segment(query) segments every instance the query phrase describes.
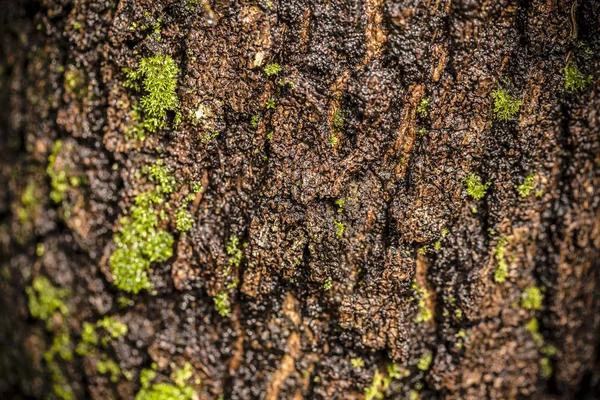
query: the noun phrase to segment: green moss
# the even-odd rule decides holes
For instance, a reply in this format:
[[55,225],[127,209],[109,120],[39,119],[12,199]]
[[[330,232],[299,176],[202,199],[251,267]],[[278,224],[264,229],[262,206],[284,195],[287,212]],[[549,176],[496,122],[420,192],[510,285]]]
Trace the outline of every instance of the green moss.
[[34,279],[31,287],[26,288],[26,292],[28,296],[30,313],[33,317],[38,318],[46,322],[48,329],[52,328],[52,317],[58,312],[64,315],[68,314],[68,308],[63,300],[68,296],[68,290],[54,287],[46,277],[39,276]]
[[229,296],[227,292],[219,292],[213,299],[217,310],[219,314],[224,317],[228,317],[231,313],[231,307],[229,299]]
[[83,356],[91,354],[94,350],[98,343],[98,336],[96,332],[95,325],[88,322],[84,322],[82,328],[81,340],[76,349],[77,354]]
[[[152,383],[152,381],[156,379],[157,373],[153,370],[146,369],[142,371],[140,378],[141,387],[140,391],[136,394],[135,400],[192,400],[197,397],[194,388],[183,381],[185,380],[178,380],[175,385],[170,383]],[[188,375],[186,370],[184,376]],[[177,371],[173,373],[177,375]]]
[[329,145],[332,147],[336,147],[339,142],[339,141],[338,137],[334,134],[333,133],[330,137],[329,141]]
[[364,400],[382,400],[384,397],[384,393],[387,388],[384,388],[384,377],[379,371],[375,371],[373,378],[372,385],[365,389],[365,395]]
[[387,371],[389,379],[397,380],[408,377],[410,375],[410,371],[399,364],[397,363],[390,363],[387,367]]
[[188,231],[192,228],[194,220],[190,213],[184,208],[179,208],[176,215],[176,227],[179,232],[184,233]]
[[417,136],[420,140],[421,139],[425,136],[427,132],[425,128],[423,127],[419,129]]
[[501,236],[498,241],[494,251],[494,255],[497,262],[498,266],[494,274],[494,282],[501,283],[505,281],[508,274],[508,264],[505,257],[505,248],[507,243],[507,239],[505,236]]
[[327,291],[331,289],[333,284],[332,282],[332,278],[331,277],[327,277],[323,285],[323,289]]
[[415,292],[415,295],[418,300],[418,312],[414,320],[415,323],[419,323],[426,322],[432,319],[433,315],[427,306],[426,301],[429,295],[427,291],[420,287],[415,280],[412,284],[412,288]]
[[417,108],[417,113],[423,118],[427,117],[428,113],[428,108],[431,102],[431,97],[424,97],[420,102]]
[[110,378],[111,382],[116,383],[121,373],[121,370],[118,364],[112,360],[108,359],[104,358],[96,362],[96,370],[101,374],[110,374]]
[[66,193],[70,187],[68,177],[66,171],[57,169],[56,160],[58,154],[61,150],[63,145],[61,140],[58,140],[54,143],[52,151],[48,158],[48,165],[46,171],[51,180],[51,185],[52,189],[50,195],[51,199],[56,203],[61,203]]
[[126,325],[118,321],[114,317],[106,316],[101,320],[99,320],[96,324],[97,327],[105,329],[113,339],[115,339],[128,333],[128,329]]
[[553,374],[553,370],[551,360],[547,357],[543,357],[540,361],[540,372],[541,376],[545,379],[549,379],[552,375]]
[[34,214],[39,204],[39,200],[36,196],[36,183],[34,180],[30,180],[21,195],[21,207],[18,208],[17,214],[20,222],[24,223],[33,219]]
[[175,178],[172,173],[171,169],[163,160],[159,159],[153,165],[145,166],[142,170],[148,177],[150,181],[156,184],[156,190],[160,193],[165,194],[169,194],[174,192],[176,188],[176,182]]
[[338,207],[337,211],[338,213],[342,213],[344,211],[345,205],[345,200],[340,198],[335,201],[336,206]]
[[259,115],[256,115],[252,116],[250,124],[255,130],[256,128],[257,130],[260,119]]
[[543,346],[544,342],[543,336],[539,333],[539,326],[538,322],[536,318],[534,318],[528,321],[528,322],[525,326],[526,329],[531,333],[535,343],[539,346]]
[[513,99],[507,91],[503,89],[498,89],[492,92],[492,97],[494,101],[494,109],[493,109],[495,118],[501,121],[509,121],[517,114],[522,103],[520,100]]
[[350,360],[352,365],[355,369],[359,369],[364,368],[365,364],[363,359],[360,357],[355,357],[357,358],[353,358]]
[[226,252],[229,257],[228,262],[228,267],[238,268],[242,262],[243,256],[243,252],[240,246],[240,242],[238,237],[232,234],[226,248]]
[[334,221],[333,221],[336,227],[336,236],[341,237],[343,236],[345,229],[345,225],[341,222],[334,219]]
[[172,377],[173,380],[178,387],[184,387],[188,381],[192,378],[193,374],[193,369],[192,365],[187,361],[182,368],[177,370],[173,372]]
[[165,261],[173,255],[172,248],[174,240],[172,235],[166,231],[157,229],[158,219],[156,205],[162,202],[162,198],[158,192],[148,192],[137,196],[128,216],[121,218],[121,229],[115,234],[114,239],[117,246],[109,261],[112,271],[115,285],[120,289],[128,292],[137,293],[141,290],[150,288],[151,286],[147,273],[152,263]]
[[485,184],[482,183],[482,179],[477,175],[473,173],[470,173],[464,182],[467,190],[467,194],[475,200],[479,200],[485,196],[487,190],[491,184],[489,181]]
[[342,110],[338,109],[334,113],[332,125],[333,125],[334,129],[340,130],[343,128],[345,121],[346,116],[346,112]]
[[267,100],[265,108],[268,110],[270,109],[274,109],[275,107],[275,100],[272,98],[267,99]]
[[535,174],[529,174],[521,185],[518,186],[518,192],[520,197],[524,198],[530,195],[531,191],[535,188],[536,180],[537,178]]
[[571,60],[570,59],[564,69],[565,79],[565,89],[574,92],[584,89],[592,80],[592,76],[590,75],[586,77],[581,73],[575,61]]
[[175,62],[170,55],[166,55],[158,54],[158,55],[141,59],[138,69],[124,69],[127,79],[124,83],[125,87],[137,90],[143,89],[145,93],[140,100],[141,108],[144,117],[143,122],[140,122],[134,135],[139,139],[144,139],[144,131],[154,132],[158,129],[164,129],[167,125],[167,112],[175,112],[175,124],[181,119],[179,112],[180,104],[176,93],[177,77],[179,70]]
[[420,358],[417,364],[417,368],[422,371],[428,371],[430,367],[433,360],[433,356],[431,352],[427,352],[425,355]]
[[276,75],[280,72],[282,68],[281,67],[278,63],[272,63],[267,65],[266,65],[263,70],[264,70],[265,74],[269,77]]
[[538,310],[542,309],[542,303],[544,296],[539,288],[534,286],[530,286],[524,291],[521,296],[521,307],[525,309]]

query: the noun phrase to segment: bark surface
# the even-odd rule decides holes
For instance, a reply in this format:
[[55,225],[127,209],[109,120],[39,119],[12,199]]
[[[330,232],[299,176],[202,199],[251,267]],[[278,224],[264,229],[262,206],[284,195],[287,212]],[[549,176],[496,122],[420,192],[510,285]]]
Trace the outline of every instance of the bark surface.
[[[600,2],[592,1],[257,0],[2,0],[0,28],[0,398],[251,399],[434,399],[599,398],[600,276]],[[158,221],[155,229],[175,238],[167,261],[153,261],[147,273],[152,286],[135,294],[117,288],[112,257],[139,195],[156,190],[158,180],[147,169],[158,165],[169,171],[174,184],[149,211]],[[148,90],[127,85],[127,69],[135,71],[145,58],[168,54],[176,63],[178,110],[168,110],[166,126],[138,141],[132,134],[148,116],[138,110]],[[499,91],[521,105],[503,120]],[[190,230],[181,229],[181,212],[194,220]]]

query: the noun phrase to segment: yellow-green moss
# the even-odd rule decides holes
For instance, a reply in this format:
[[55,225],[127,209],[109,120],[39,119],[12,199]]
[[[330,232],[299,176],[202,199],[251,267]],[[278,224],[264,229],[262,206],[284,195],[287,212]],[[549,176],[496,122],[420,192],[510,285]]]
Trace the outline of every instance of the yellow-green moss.
[[40,319],[46,322],[46,326],[50,329],[52,326],[52,317],[58,312],[64,315],[68,314],[68,308],[64,301],[68,294],[68,290],[54,287],[46,277],[42,276],[38,276],[33,281],[31,287],[26,288],[29,302],[29,309],[32,316]]
[[542,303],[544,296],[539,288],[535,286],[531,286],[524,290],[521,296],[521,307],[525,309],[538,310],[542,309]]
[[535,174],[529,174],[527,176],[522,184],[518,186],[518,192],[520,197],[524,198],[530,195],[531,191],[535,188],[536,180],[537,178]]
[[424,97],[420,102],[417,108],[417,113],[423,118],[427,117],[428,113],[428,108],[431,102],[431,97]]
[[567,64],[564,69],[565,79],[565,89],[574,92],[584,89],[592,80],[592,76],[590,75],[586,77],[580,71],[575,61],[571,59]]
[[[169,383],[151,383],[156,379],[157,375],[153,369],[146,369],[142,371],[140,378],[141,388],[136,395],[135,400],[193,400],[196,396],[195,389],[184,381],[188,380],[192,376],[186,371],[182,374],[178,375],[182,378],[177,380],[175,384]],[[177,371],[173,373],[177,375]]]
[[412,283],[412,287],[418,300],[418,312],[414,320],[415,323],[419,323],[426,322],[432,319],[433,315],[431,311],[427,306],[426,301],[429,295],[428,292],[419,286],[416,281]]
[[428,352],[420,358],[417,364],[417,368],[422,371],[428,371],[430,367],[433,360],[433,356],[431,352]]
[[176,91],[179,69],[170,55],[159,54],[154,56],[141,59],[138,69],[124,69],[126,76],[125,87],[137,90],[143,89],[145,93],[140,100],[141,110],[143,114],[143,118],[131,132],[137,139],[143,140],[146,132],[154,132],[167,126],[167,112],[175,112],[175,125],[181,118],[179,111],[180,104]]
[[128,216],[121,218],[121,227],[114,237],[117,248],[113,253],[109,261],[112,270],[114,282],[118,288],[127,292],[137,293],[141,290],[150,288],[151,286],[147,273],[152,263],[165,261],[173,255],[172,247],[174,240],[172,235],[168,231],[158,229],[158,218],[156,205],[162,203],[162,197],[156,192],[148,192],[137,196]]
[[508,274],[508,264],[505,257],[505,249],[507,242],[507,237],[503,236],[499,238],[498,242],[494,251],[494,255],[498,266],[494,273],[494,281],[497,283],[501,283],[505,281]]
[[266,65],[263,70],[264,70],[265,74],[269,77],[276,75],[280,72],[282,68],[281,67],[278,63],[272,63],[267,65]]
[[345,226],[342,221],[338,221],[334,219],[334,221],[333,221],[336,227],[336,236],[341,237],[343,236],[345,230]]
[[110,374],[110,378],[111,382],[116,383],[118,380],[121,373],[121,370],[119,366],[115,361],[108,359],[104,355],[104,357],[96,362],[96,370],[101,374]]
[[490,182],[483,184],[481,177],[471,172],[467,177],[464,182],[467,190],[468,195],[475,200],[479,200],[485,196],[487,190],[491,184]]
[[228,317],[231,313],[231,305],[229,299],[229,294],[224,291],[216,294],[213,300],[214,300],[215,306],[219,314],[224,317]]
[[350,360],[352,365],[355,369],[359,369],[364,368],[365,364],[363,359],[360,357],[355,357],[357,358],[353,358]]
[[501,121],[509,121],[517,114],[522,103],[521,101],[513,98],[510,95],[506,90],[502,89],[498,89],[492,92],[492,97],[494,101],[494,109],[493,109],[495,118]]

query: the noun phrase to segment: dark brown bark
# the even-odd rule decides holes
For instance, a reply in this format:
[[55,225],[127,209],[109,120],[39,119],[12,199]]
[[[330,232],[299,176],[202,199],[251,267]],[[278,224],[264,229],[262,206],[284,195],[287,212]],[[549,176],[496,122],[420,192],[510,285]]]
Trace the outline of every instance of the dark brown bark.
[[[157,382],[173,383],[172,373],[190,362],[193,378],[188,381],[199,399],[334,399],[363,399],[369,387],[391,399],[418,395],[423,399],[599,398],[600,268],[600,4],[596,1],[398,1],[69,0],[3,1],[0,22],[0,166],[0,398],[43,398],[67,390],[76,398],[133,398],[140,390],[140,372],[156,362]],[[173,170],[177,184],[159,226],[176,237],[171,259],[150,266],[151,289],[132,295],[116,288],[110,260],[118,232],[137,195],[154,187],[141,170],[160,159]],[[144,142],[126,137],[135,123],[133,109],[141,94],[125,86],[124,68],[135,68],[143,57],[169,54],[179,67],[177,94],[181,102],[182,123],[148,134]],[[41,276],[64,293],[65,310],[54,310],[45,323],[31,311],[32,282]],[[127,326],[127,333],[79,355],[74,350],[83,339],[84,322],[95,323],[107,316]],[[51,200],[52,180],[46,170],[58,139],[63,149],[55,154],[57,168],[81,182],[69,182],[59,202]],[[492,93],[500,88],[522,102],[518,112],[506,122],[494,117]],[[189,205],[195,223],[187,234],[176,231],[176,213],[194,182],[203,184]],[[464,182],[473,173],[491,184],[481,200],[468,195]],[[571,63],[578,66],[586,86],[574,91],[565,89],[565,67]],[[60,335],[68,335],[72,357],[44,357]],[[230,316],[220,316],[213,299],[226,292],[232,305]],[[238,266],[226,250],[231,237],[239,238],[243,259]],[[97,363],[111,359],[122,371],[113,382]],[[540,288],[541,307],[526,308],[522,298]],[[529,174],[535,177],[532,193],[522,198],[518,189]],[[268,76],[263,68],[272,62],[282,65],[278,76]],[[496,282],[494,274],[504,262],[507,268],[506,281]],[[392,362],[407,374],[388,374]]]

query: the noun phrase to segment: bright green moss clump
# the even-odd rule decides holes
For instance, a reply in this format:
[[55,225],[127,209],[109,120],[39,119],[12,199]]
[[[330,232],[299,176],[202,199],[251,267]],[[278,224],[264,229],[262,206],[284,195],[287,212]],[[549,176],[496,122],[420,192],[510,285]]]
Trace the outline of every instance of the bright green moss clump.
[[433,360],[433,356],[431,352],[427,352],[426,354],[419,359],[417,366],[418,369],[422,371],[428,371],[430,367]]
[[420,323],[429,321],[434,316],[430,310],[427,306],[426,301],[429,295],[427,291],[420,287],[416,281],[412,283],[412,287],[415,291],[418,298],[418,313],[414,320],[415,323]]
[[[133,129],[133,136],[141,140],[145,137],[145,131],[154,132],[158,129],[164,129],[167,125],[167,112],[175,112],[175,124],[177,124],[181,118],[179,111],[180,105],[176,92],[177,81],[177,77],[179,70],[175,62],[170,55],[165,55],[159,54],[152,57],[143,58],[137,69],[124,69],[127,79],[124,83],[125,87],[137,90],[144,89],[145,93],[140,100],[141,108],[143,112],[143,122],[139,122],[138,126]],[[141,88],[139,83],[141,80]]]
[[537,178],[535,174],[529,174],[521,185],[518,186],[518,192],[520,197],[524,198],[530,195],[531,192],[535,187],[536,180]]
[[503,236],[499,238],[498,242],[494,251],[494,255],[497,262],[498,266],[494,274],[494,282],[501,283],[505,281],[508,274],[508,264],[505,258],[505,249],[507,242],[507,238]]
[[483,184],[481,179],[477,174],[472,173],[467,176],[464,182],[467,190],[467,194],[475,200],[479,200],[485,196],[487,190],[491,184],[490,182]]
[[570,60],[564,69],[565,77],[565,88],[571,92],[575,92],[583,89],[590,83],[592,79],[591,75],[584,77],[578,68],[577,64],[572,60]]
[[192,376],[191,371],[185,371],[182,374],[174,373],[178,378],[175,385],[168,383],[150,383],[158,377],[155,371],[156,365],[153,365],[153,369],[147,369],[142,371],[140,378],[141,385],[142,387],[135,397],[135,400],[193,400],[196,396],[195,391],[193,387],[184,382]]
[[542,307],[542,303],[544,296],[539,288],[535,286],[531,286],[525,290],[522,294],[521,299],[521,307],[525,309],[540,310]]
[[156,205],[162,203],[162,197],[155,192],[148,192],[137,196],[128,216],[121,218],[121,228],[114,237],[117,248],[110,258],[110,263],[112,270],[115,285],[120,289],[128,292],[137,293],[143,289],[149,289],[151,285],[147,273],[152,263],[165,261],[173,255],[172,248],[174,240],[172,235],[166,231],[157,229],[158,219]]
[[219,314],[224,317],[228,317],[231,313],[231,305],[229,300],[229,296],[227,292],[219,292],[213,299],[217,310]]
[[147,175],[151,182],[156,183],[156,190],[160,193],[165,194],[169,194],[174,192],[176,188],[176,182],[175,178],[172,174],[171,170],[168,165],[165,164],[164,161],[159,159],[154,164],[147,166],[143,167],[143,172]]
[[498,89],[492,92],[492,97],[494,101],[494,114],[495,118],[501,121],[508,121],[512,119],[515,114],[519,111],[520,106],[522,102],[511,97],[506,90],[502,89]]
[[427,117],[428,113],[428,108],[431,102],[431,97],[426,97],[422,99],[417,108],[417,113],[423,118]]
[[118,364],[112,360],[106,358],[96,361],[96,370],[101,374],[110,374],[110,378],[111,382],[116,383],[118,380],[120,373],[121,375],[121,370]]
[[265,66],[264,69],[265,74],[270,77],[274,75],[277,75],[281,70],[281,66],[277,63],[273,63]]
[[42,276],[38,276],[33,281],[32,286],[26,289],[29,302],[29,309],[32,316],[40,319],[46,322],[48,328],[51,327],[52,318],[57,311],[64,315],[68,313],[68,308],[63,301],[68,294],[67,290],[54,287],[46,277]]

